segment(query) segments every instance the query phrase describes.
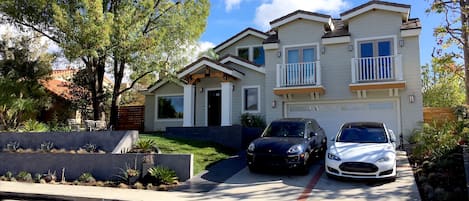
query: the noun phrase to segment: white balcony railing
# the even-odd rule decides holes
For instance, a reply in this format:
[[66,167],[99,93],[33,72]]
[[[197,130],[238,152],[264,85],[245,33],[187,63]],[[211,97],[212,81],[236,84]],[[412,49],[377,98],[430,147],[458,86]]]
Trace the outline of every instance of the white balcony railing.
[[352,83],[369,82],[393,81],[398,80],[403,80],[402,71],[402,55],[394,55],[392,56],[369,57],[359,58],[352,58],[351,63],[352,79]]
[[320,61],[314,62],[297,63],[283,64],[277,64],[277,87],[305,86],[317,86],[321,85],[321,72]]

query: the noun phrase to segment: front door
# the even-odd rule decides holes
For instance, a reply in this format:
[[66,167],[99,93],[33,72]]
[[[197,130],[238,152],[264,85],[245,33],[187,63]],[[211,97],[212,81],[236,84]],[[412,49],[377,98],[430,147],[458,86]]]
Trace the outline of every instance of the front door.
[[207,110],[208,119],[207,117],[208,122],[208,126],[220,126],[221,124],[221,90],[209,90],[207,96],[207,103],[208,111]]

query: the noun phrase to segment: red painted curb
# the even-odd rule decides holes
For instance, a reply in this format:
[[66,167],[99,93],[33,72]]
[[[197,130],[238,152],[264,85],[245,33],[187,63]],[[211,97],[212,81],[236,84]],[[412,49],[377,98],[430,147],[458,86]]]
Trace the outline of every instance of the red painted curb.
[[318,171],[317,172],[313,177],[305,188],[303,192],[302,192],[300,196],[297,200],[298,201],[306,201],[309,196],[309,195],[312,191],[312,190],[317,183],[324,172],[324,166],[320,166]]

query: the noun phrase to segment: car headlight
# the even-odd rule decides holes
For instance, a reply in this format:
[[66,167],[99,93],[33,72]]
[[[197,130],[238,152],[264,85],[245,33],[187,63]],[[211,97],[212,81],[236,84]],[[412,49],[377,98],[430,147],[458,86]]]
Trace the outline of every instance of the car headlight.
[[333,160],[340,161],[341,161],[341,158],[333,154],[329,153],[327,155],[328,158]]
[[302,153],[303,151],[303,149],[301,145],[293,145],[292,148],[291,146],[287,152],[289,154],[295,154]]
[[247,150],[250,152],[253,152],[255,148],[255,144],[254,143],[250,143]]
[[390,160],[390,157],[386,156],[380,158],[375,162],[386,162]]

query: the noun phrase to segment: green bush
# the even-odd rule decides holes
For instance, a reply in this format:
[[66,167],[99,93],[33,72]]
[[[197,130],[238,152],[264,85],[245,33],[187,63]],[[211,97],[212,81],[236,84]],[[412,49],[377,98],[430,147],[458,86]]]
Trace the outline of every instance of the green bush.
[[95,178],[93,177],[91,173],[83,173],[78,179],[79,182],[88,183],[92,183],[96,182]]
[[18,130],[21,132],[45,132],[49,131],[49,129],[47,125],[43,123],[39,122],[35,120],[31,120],[31,119],[24,122],[23,121],[23,125],[21,129]]
[[158,152],[158,149],[155,140],[151,139],[139,139],[135,144],[133,148],[135,149],[133,151],[140,153],[145,153]]
[[16,180],[26,182],[32,182],[33,180],[31,173],[24,171],[19,172],[16,176]]
[[13,173],[11,171],[7,171],[4,176],[8,179],[11,179],[13,177]]
[[250,113],[245,113],[241,115],[241,122],[242,126],[247,127],[254,127],[265,128],[266,126],[266,124],[264,120],[261,116],[257,115],[249,114]]
[[148,169],[148,173],[157,180],[159,184],[173,184],[177,179],[175,171],[165,167],[157,166],[158,167],[153,167]]
[[462,130],[460,130],[464,128],[459,125],[463,122],[452,121],[448,121],[441,124],[433,123],[432,124],[424,123],[421,130],[414,131],[413,136],[410,137],[409,142],[416,144],[412,152],[412,156],[419,159],[438,158],[444,155],[455,148],[455,147],[466,137],[462,135]]

